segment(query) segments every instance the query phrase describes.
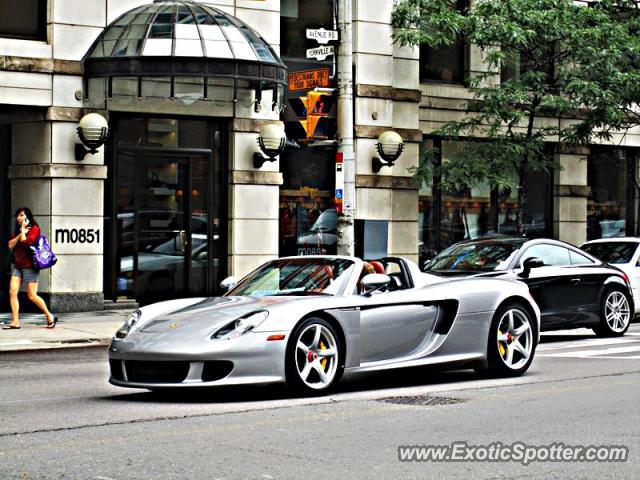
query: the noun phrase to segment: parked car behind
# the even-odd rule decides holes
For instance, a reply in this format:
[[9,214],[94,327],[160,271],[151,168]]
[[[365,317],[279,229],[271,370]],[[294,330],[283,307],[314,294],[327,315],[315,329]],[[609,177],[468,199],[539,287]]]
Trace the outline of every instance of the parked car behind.
[[586,242],[580,248],[602,261],[621,269],[628,275],[632,289],[636,315],[640,314],[640,238],[636,237],[617,237],[615,238],[605,238]]
[[600,336],[621,336],[628,330],[634,306],[628,275],[623,271],[600,260],[570,244],[552,239],[540,239],[530,240],[520,237],[494,237],[460,242],[441,252],[428,263],[425,272],[443,276],[466,276],[515,277],[528,285],[532,296],[541,309],[541,329],[547,330],[584,327],[591,328]]

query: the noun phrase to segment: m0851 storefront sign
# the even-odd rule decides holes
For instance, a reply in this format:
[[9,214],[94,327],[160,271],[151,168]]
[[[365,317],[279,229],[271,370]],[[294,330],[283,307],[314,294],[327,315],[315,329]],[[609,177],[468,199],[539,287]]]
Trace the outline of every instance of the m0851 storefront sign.
[[54,234],[55,243],[59,244],[66,243],[100,243],[100,229],[86,229],[82,228],[78,229],[74,228],[71,229],[61,228],[55,230],[55,236]]
[[288,91],[307,90],[317,87],[325,87],[329,86],[329,68],[323,69],[311,70],[289,73],[288,78]]
[[320,61],[325,60],[327,56],[334,55],[334,46],[325,46],[306,50],[306,58],[315,58]]

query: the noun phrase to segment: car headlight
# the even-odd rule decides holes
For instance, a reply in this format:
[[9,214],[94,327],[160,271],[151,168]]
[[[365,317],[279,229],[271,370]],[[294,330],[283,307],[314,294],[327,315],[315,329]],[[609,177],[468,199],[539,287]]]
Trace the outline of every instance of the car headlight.
[[139,310],[137,310],[132,313],[126,317],[122,324],[115,334],[116,338],[124,338],[130,331],[140,318],[142,312]]
[[217,331],[211,338],[214,339],[221,339],[226,340],[238,337],[250,331],[260,325],[268,318],[268,311],[258,311],[250,314],[244,317],[235,320]]

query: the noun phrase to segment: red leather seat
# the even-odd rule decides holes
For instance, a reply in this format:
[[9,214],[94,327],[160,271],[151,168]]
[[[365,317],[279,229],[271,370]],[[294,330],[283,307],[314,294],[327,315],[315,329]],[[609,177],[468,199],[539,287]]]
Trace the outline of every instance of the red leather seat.
[[373,261],[369,261],[369,262],[373,267],[375,271],[375,273],[381,274],[385,274],[385,269],[382,263],[378,261],[374,260]]

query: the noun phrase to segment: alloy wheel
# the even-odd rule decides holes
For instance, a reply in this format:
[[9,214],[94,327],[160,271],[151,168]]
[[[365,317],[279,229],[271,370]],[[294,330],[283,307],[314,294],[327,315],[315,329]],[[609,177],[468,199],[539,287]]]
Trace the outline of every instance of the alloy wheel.
[[614,332],[619,333],[624,331],[628,326],[630,319],[630,306],[627,298],[621,291],[615,290],[610,292],[605,302],[605,319],[609,328]]
[[296,341],[295,352],[295,365],[300,380],[308,387],[315,390],[321,390],[328,387],[333,381],[338,370],[339,356],[338,344],[334,335],[327,327],[321,324],[314,323],[309,325],[301,332]]
[[498,351],[505,366],[513,370],[516,370],[524,366],[528,361],[532,354],[534,342],[533,331],[528,317],[525,313],[518,309],[508,309],[500,319],[497,330],[497,335]]

